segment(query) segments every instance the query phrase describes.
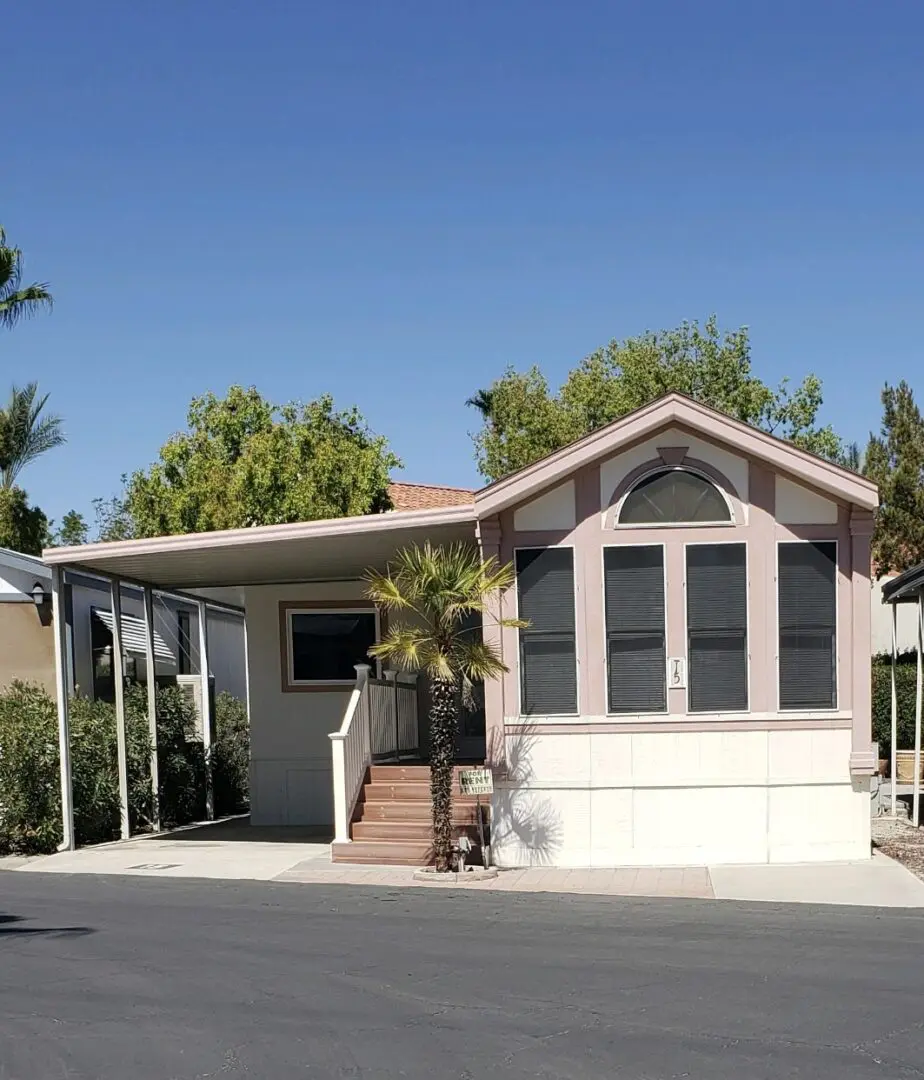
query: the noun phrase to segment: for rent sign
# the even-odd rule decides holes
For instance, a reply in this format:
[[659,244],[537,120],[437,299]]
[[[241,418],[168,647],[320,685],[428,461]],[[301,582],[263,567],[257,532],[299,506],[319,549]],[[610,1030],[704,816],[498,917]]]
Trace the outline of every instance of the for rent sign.
[[459,771],[459,780],[461,795],[485,795],[493,793],[493,775],[490,769],[484,768],[473,768]]

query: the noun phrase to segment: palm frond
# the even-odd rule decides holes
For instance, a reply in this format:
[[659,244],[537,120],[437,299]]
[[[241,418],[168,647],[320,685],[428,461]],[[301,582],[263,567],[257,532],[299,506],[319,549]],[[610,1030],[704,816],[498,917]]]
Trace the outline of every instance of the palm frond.
[[32,316],[44,309],[51,309],[53,305],[53,298],[46,285],[36,283],[22,289],[0,292],[0,326],[11,330],[21,319]]
[[412,600],[402,591],[401,583],[398,579],[371,569],[365,574],[364,579],[366,586],[364,596],[386,610],[399,610],[406,609],[412,606]]
[[395,665],[401,670],[418,670],[426,665],[428,657],[429,636],[424,629],[402,624],[390,627],[381,640],[370,648],[369,655],[373,657]]
[[42,308],[51,308],[53,301],[52,295],[45,284],[36,283],[20,288],[22,273],[22,249],[6,245],[6,232],[0,225],[0,327],[11,329],[20,319],[34,314]]
[[481,682],[498,676],[509,670],[490,644],[485,642],[460,638],[454,644],[451,656],[452,667],[465,679],[473,683]]
[[61,445],[66,441],[62,419],[55,415],[42,415],[48,400],[48,395],[39,396],[37,383],[33,382],[21,388],[13,386],[8,403],[0,412],[0,483],[7,488],[11,487],[24,467],[49,450]]

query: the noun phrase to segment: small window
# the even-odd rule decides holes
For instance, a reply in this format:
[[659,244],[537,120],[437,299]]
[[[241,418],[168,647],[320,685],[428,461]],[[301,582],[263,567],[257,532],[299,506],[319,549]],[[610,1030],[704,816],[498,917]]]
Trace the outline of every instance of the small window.
[[177,615],[178,663],[178,674],[183,675],[192,674],[191,625],[190,611],[178,610]]
[[519,631],[520,654],[521,712],[525,715],[564,715],[577,713],[577,690],[574,575],[573,551],[569,548],[523,549],[516,553],[518,616],[530,623]]
[[725,498],[713,484],[697,474],[681,469],[668,469],[651,474],[642,479],[626,496],[619,514],[619,525],[697,524],[731,522],[731,514]]
[[605,613],[608,691],[608,707],[610,714],[662,712],[666,709],[666,664],[664,572],[663,550],[661,546],[605,547],[604,555]]
[[719,545],[690,545],[686,552],[689,711],[694,712],[740,712],[748,709],[747,601],[746,548],[744,544],[723,544]]
[[369,662],[369,650],[377,639],[375,611],[309,611],[289,610],[288,615],[288,647],[289,683],[296,685],[316,683],[353,683],[356,677],[355,665]]
[[779,700],[781,709],[833,709],[837,707],[836,650],[836,542],[793,542],[779,544],[778,604],[779,608]]

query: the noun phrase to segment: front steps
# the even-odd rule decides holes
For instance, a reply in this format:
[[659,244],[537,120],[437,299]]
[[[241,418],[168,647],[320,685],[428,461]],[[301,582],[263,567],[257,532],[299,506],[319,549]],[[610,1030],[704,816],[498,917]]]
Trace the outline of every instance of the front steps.
[[[355,809],[351,829],[351,842],[332,843],[332,861],[340,863],[411,866],[428,866],[432,861],[429,767],[425,765],[372,765]],[[476,797],[460,795],[457,778],[461,765],[454,768],[453,801],[453,820],[456,835],[466,832],[474,843],[478,843]],[[486,824],[490,819],[490,800],[482,797],[483,814]]]

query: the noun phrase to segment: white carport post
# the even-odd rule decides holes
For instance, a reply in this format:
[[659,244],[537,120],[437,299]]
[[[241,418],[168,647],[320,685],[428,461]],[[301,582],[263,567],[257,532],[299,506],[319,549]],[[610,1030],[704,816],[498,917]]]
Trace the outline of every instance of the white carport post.
[[120,797],[121,838],[127,840],[130,836],[127,754],[125,724],[125,692],[122,638],[121,586],[119,578],[111,578],[111,602],[113,622],[112,635],[112,667],[115,703],[117,738],[118,772]]
[[921,752],[922,734],[922,686],[922,668],[924,649],[924,591],[919,591],[917,598],[917,658],[914,760],[912,812],[913,816],[913,824],[917,827],[920,823]]
[[159,832],[161,827],[159,805],[159,769],[157,745],[156,676],[154,640],[154,602],[153,591],[150,586],[146,586],[143,593],[145,632],[145,652],[147,687],[147,704],[148,722],[151,744],[150,771],[152,791],[152,827],[155,832]]
[[891,815],[894,819],[897,815],[897,690],[896,675],[897,653],[897,603],[891,603],[892,628],[891,643],[891,736],[890,785]]
[[214,819],[214,794],[212,764],[212,724],[210,692],[210,670],[208,660],[207,606],[205,601],[199,600],[198,605],[200,686],[201,715],[206,772],[206,815],[208,820]]
[[68,684],[67,673],[68,664],[66,616],[64,598],[64,570],[58,566],[52,566],[52,602],[55,650],[55,676],[59,741],[62,824],[62,841],[58,850],[74,850],[75,844],[72,778],[70,752]]

